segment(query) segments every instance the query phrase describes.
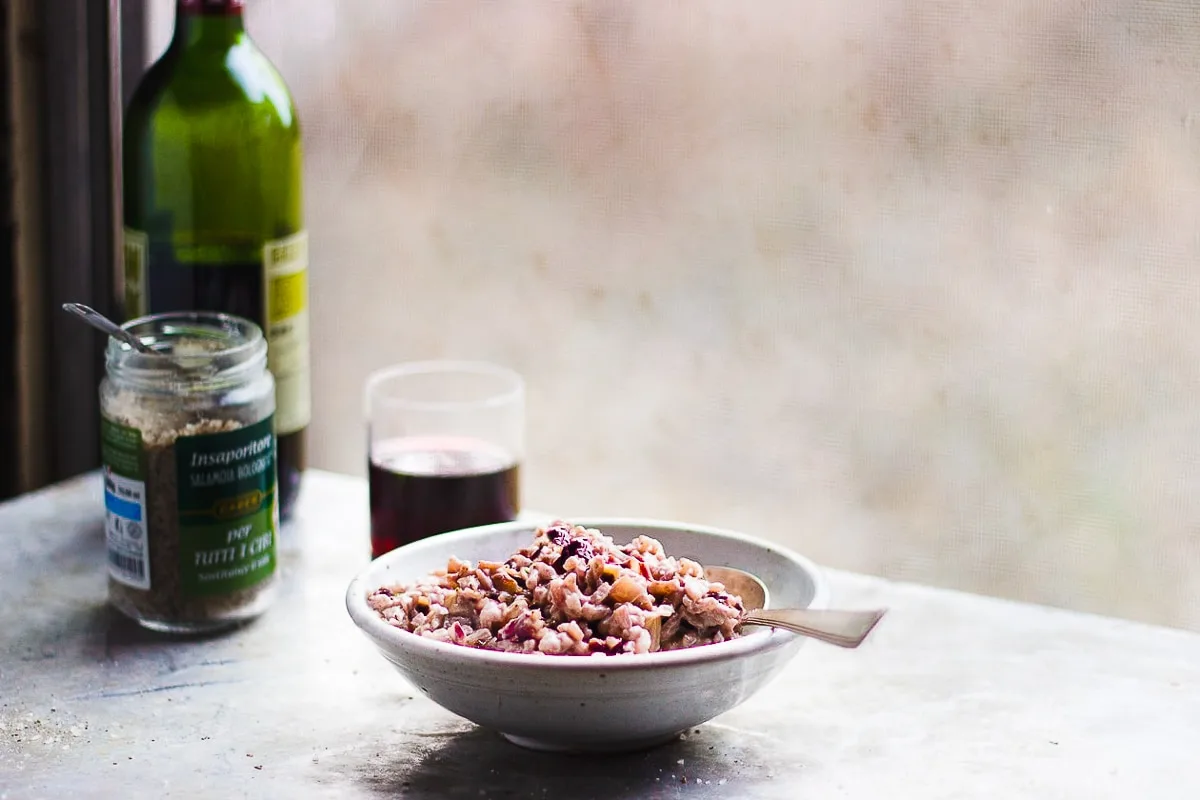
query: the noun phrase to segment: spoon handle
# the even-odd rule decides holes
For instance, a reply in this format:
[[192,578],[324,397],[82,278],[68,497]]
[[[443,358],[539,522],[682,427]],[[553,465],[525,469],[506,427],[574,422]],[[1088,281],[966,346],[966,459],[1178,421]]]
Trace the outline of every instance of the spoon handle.
[[781,628],[835,645],[847,648],[858,647],[884,615],[886,610],[854,611],[819,609],[793,609],[763,610],[759,609],[750,612],[743,620],[741,624],[754,624]]
[[137,337],[125,330],[103,315],[88,306],[78,303],[63,303],[62,309],[81,318],[87,323],[139,351],[145,353],[155,352]]

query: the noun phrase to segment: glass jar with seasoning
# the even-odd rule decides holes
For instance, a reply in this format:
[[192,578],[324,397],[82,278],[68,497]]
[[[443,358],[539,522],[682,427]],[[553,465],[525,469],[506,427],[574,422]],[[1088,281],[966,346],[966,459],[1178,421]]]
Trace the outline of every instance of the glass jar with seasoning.
[[259,615],[269,606],[276,592],[278,515],[274,383],[266,362],[267,343],[259,327],[246,319],[217,313],[177,312],[139,318],[122,326],[154,349],[144,354],[110,337],[106,353],[106,376],[100,387],[101,433],[110,604],[145,627],[171,633],[201,633],[229,627]]

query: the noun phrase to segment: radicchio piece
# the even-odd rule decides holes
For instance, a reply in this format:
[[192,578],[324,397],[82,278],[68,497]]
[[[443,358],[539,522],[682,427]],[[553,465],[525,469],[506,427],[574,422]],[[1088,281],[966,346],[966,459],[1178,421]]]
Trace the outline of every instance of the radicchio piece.
[[723,592],[712,590],[705,595],[714,598],[719,602],[737,609],[740,611],[744,609],[740,597],[735,597]]
[[497,639],[522,643],[533,638],[535,631],[535,627],[531,615],[527,612],[519,615],[504,625],[497,634]]
[[555,544],[561,547],[565,547],[571,539],[571,527],[563,523],[558,525],[554,525],[545,529],[545,534],[548,539]]
[[591,542],[583,538],[571,538],[562,546],[562,550],[560,556],[555,563],[556,568],[561,570],[569,557],[573,555],[577,556],[586,562],[591,560],[595,553]]

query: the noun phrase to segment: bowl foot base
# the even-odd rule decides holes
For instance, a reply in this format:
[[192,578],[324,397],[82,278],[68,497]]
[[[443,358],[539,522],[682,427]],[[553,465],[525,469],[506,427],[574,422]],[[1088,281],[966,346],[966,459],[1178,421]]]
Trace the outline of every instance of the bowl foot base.
[[522,736],[501,732],[501,736],[519,747],[542,752],[587,754],[601,753],[612,754],[641,751],[662,745],[677,739],[683,730],[671,734],[654,736],[649,738],[608,743],[601,742],[593,743],[572,743],[554,740]]

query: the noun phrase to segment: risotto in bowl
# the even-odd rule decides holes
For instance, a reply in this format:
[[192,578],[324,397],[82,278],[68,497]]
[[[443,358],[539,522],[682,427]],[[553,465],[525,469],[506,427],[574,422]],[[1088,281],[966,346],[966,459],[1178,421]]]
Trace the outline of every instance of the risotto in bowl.
[[701,564],[750,570],[766,584],[770,607],[826,607],[829,591],[813,563],[776,545],[741,534],[674,522],[587,518],[537,524],[522,520],[453,532],[412,543],[376,559],[352,580],[345,599],[350,616],[390,663],[421,692],[446,709],[529,748],[583,752],[635,750],[661,743],[738,705],[769,682],[797,652],[805,640],[787,631],[740,626],[741,599],[705,579]]

